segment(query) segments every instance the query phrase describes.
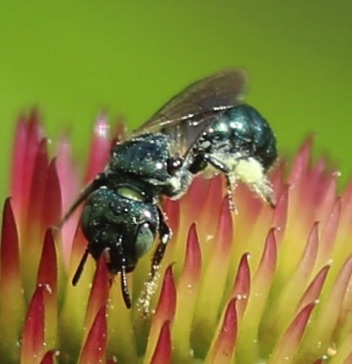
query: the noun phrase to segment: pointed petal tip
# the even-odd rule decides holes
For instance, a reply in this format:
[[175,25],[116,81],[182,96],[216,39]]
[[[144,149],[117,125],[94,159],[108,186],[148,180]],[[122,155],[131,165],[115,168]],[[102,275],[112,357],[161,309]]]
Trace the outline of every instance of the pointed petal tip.
[[160,332],[157,344],[156,345],[152,358],[151,363],[153,364],[170,363],[171,361],[171,355],[172,349],[171,342],[170,321],[166,320],[162,326]]
[[49,285],[52,291],[56,293],[57,289],[58,269],[57,258],[54,240],[52,230],[48,229],[45,234],[43,247],[39,265],[38,273],[37,278],[37,285]]
[[110,138],[110,126],[109,122],[105,113],[101,113],[96,120],[95,125],[94,131],[95,135],[99,138],[108,139]]
[[105,258],[103,253],[97,263],[92,285],[88,302],[87,310],[86,311],[85,326],[89,328],[101,307],[106,306],[109,296],[109,276]]
[[12,279],[16,277],[16,280],[20,281],[20,263],[19,240],[19,234],[16,219],[14,212],[12,200],[10,197],[5,200],[3,211],[1,240],[0,251],[0,270],[0,280],[1,284],[6,284],[7,280]]
[[246,253],[242,255],[236,275],[234,285],[231,294],[232,297],[237,297],[238,299],[243,298],[247,298],[249,294],[251,281],[249,261],[250,255],[249,253]]
[[86,363],[99,363],[103,361],[105,356],[106,347],[107,341],[107,318],[106,307],[104,304],[97,313],[91,326],[81,352],[79,363],[85,364]]
[[292,185],[296,188],[300,186],[302,181],[306,175],[311,161],[313,141],[313,134],[306,139],[300,148],[292,164],[291,170],[288,179]]
[[228,197],[229,196],[225,196],[222,201],[218,226],[220,231],[223,231],[225,241],[231,242],[232,244],[233,232],[233,225],[232,212],[230,208]]
[[21,362],[32,362],[31,360],[35,358],[41,357],[45,346],[45,311],[44,292],[47,288],[43,286],[38,286],[35,291],[32,297],[27,313],[22,335],[21,358]]
[[41,364],[54,364],[56,363],[55,358],[58,358],[60,354],[60,351],[58,350],[51,350],[45,353],[43,358],[40,363]]
[[48,168],[48,172],[47,179],[45,185],[45,190],[44,203],[42,211],[42,220],[44,227],[55,225],[60,220],[62,213],[62,190],[59,178],[57,163],[57,159],[53,159],[50,164]]
[[88,167],[87,169],[85,181],[90,182],[103,170],[109,159],[110,151],[111,150],[110,129],[109,125],[105,118],[102,118],[97,120],[95,127],[95,131],[92,137],[88,162]]
[[308,323],[310,317],[313,310],[317,305],[318,301],[314,301],[309,303],[304,307],[299,312],[293,320],[281,338],[277,343],[273,351],[271,359],[273,363],[282,363],[292,359],[297,351],[300,343],[302,339]]
[[174,316],[176,308],[176,288],[172,268],[173,264],[172,264],[166,269],[162,286],[158,303],[156,310],[155,317],[163,317],[164,320],[172,320]]
[[331,265],[326,265],[320,270],[308,287],[304,293],[299,304],[298,305],[298,310],[300,310],[310,302],[314,302],[318,303],[318,300],[322,289],[326,279],[328,273],[330,269]]
[[196,280],[196,282],[199,278],[202,262],[202,258],[199,241],[197,233],[196,225],[194,222],[189,228],[186,246],[186,254],[184,266],[183,270],[185,275],[186,273],[192,281]]
[[261,258],[260,262],[254,276],[255,281],[259,276],[262,283],[266,282],[266,284],[270,285],[276,270],[277,260],[277,242],[275,233],[278,229],[274,227],[269,230],[265,243],[263,252]]
[[207,356],[207,362],[222,363],[226,363],[230,362],[234,352],[238,331],[238,321],[236,305],[237,303],[237,298],[232,298],[227,304],[222,322],[219,331]]

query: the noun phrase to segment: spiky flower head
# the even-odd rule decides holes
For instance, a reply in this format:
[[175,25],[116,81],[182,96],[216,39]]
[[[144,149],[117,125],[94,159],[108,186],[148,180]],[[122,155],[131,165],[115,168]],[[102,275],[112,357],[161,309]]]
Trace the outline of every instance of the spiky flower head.
[[325,160],[311,161],[312,138],[304,142],[290,168],[282,160],[271,175],[277,206],[272,209],[254,196],[244,185],[235,190],[236,214],[230,212],[222,176],[207,180],[198,176],[185,197],[178,201],[165,201],[163,207],[173,232],[160,272],[160,282],[151,301],[151,311],[148,317],[141,315],[139,300],[150,268],[150,256],[141,259],[135,271],[128,276],[133,299],[131,310],[127,310],[122,299],[118,280],[109,288],[107,266],[102,258],[97,263],[90,257],[78,286],[72,287],[71,279],[87,244],[78,225],[80,210],[59,230],[55,227],[83,185],[102,169],[107,161],[111,144],[108,124],[103,116],[97,120],[86,175],[82,182],[71,159],[69,142],[65,137],[48,153],[49,140],[44,137],[37,113],[20,119],[15,137],[10,198],[4,202],[0,258],[0,358],[5,363],[91,363],[108,362],[135,363],[197,363],[348,363],[352,362],[352,295],[351,291],[352,259],[352,184],[337,196],[336,181],[339,173],[327,169]]

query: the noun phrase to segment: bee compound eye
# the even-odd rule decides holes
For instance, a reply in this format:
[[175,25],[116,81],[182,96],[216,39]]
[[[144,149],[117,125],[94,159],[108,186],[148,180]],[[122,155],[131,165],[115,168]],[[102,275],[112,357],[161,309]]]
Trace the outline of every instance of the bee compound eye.
[[151,229],[150,224],[146,223],[144,223],[144,224],[140,226],[136,237],[135,247],[135,251],[136,257],[140,258],[141,257],[147,253],[150,249],[155,239],[155,236]]
[[169,174],[172,175],[173,175],[182,167],[183,163],[183,158],[181,157],[171,157],[170,159],[169,157],[167,168]]

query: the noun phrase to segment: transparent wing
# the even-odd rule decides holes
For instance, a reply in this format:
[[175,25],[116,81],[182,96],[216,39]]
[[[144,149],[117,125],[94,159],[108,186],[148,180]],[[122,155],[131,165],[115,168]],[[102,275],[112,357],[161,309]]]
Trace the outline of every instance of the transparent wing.
[[211,125],[216,120],[228,109],[240,104],[244,95],[246,84],[246,73],[241,69],[228,69],[195,82],[170,100],[139,128],[131,135],[133,136],[149,132],[160,132],[169,135],[172,141],[172,153],[184,156],[191,148],[205,129]]

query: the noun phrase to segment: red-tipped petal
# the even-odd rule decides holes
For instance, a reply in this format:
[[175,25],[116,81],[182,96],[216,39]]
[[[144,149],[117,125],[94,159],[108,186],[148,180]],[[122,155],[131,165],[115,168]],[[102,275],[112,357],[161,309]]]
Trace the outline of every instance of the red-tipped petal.
[[58,312],[58,296],[57,292],[58,272],[58,265],[54,240],[53,239],[52,231],[49,229],[46,233],[40,261],[37,279],[37,286],[41,285],[46,286],[50,294],[47,295],[45,308],[46,326],[45,325],[46,333],[46,344],[53,347],[56,343]]
[[105,354],[107,339],[107,328],[106,305],[100,308],[96,315],[84,344],[80,357],[79,363],[86,364],[92,364],[101,363],[105,358]]
[[322,268],[313,280],[305,292],[298,306],[298,310],[302,309],[305,306],[310,302],[312,302],[318,299],[322,289],[331,265],[327,265]]
[[165,216],[167,216],[168,221],[168,225],[173,233],[173,239],[175,240],[177,239],[178,229],[180,222],[180,202],[167,199],[163,207],[163,211],[165,212]]
[[44,206],[44,202],[45,194],[42,192],[45,191],[47,180],[49,163],[48,159],[47,144],[47,140],[43,139],[39,145],[36,156],[32,180],[28,180],[30,187],[30,191],[28,211],[27,220],[27,228],[29,232],[36,231],[38,222],[41,222],[42,212]]
[[[60,143],[58,148],[56,162],[56,166],[58,178],[60,185],[61,196],[62,204],[61,209],[63,213],[67,212],[79,194],[79,183],[76,169],[71,160],[71,151],[69,142],[67,138],[63,138]],[[62,251],[63,259],[66,269],[69,267],[70,260],[73,241],[76,231],[80,215],[81,209],[77,208],[61,228],[60,233],[62,244]]]
[[293,362],[294,355],[297,351],[302,338],[307,326],[308,321],[313,310],[317,303],[313,302],[302,309],[294,319],[290,325],[276,345],[274,349],[271,357],[269,361],[270,364],[284,363],[289,363]]
[[192,224],[189,231],[186,248],[186,255],[184,264],[177,288],[177,297],[179,301],[185,303],[182,305],[177,305],[176,310],[175,319],[173,325],[173,336],[175,344],[175,351],[178,358],[182,358],[189,359],[191,351],[190,340],[190,335],[198,291],[199,287],[202,262],[200,247],[195,224]]
[[331,257],[331,253],[334,247],[336,240],[336,236],[339,223],[340,219],[341,207],[341,200],[342,199],[338,198],[332,208],[327,218],[326,224],[322,230],[321,241],[320,248],[321,246],[319,258],[321,262],[325,262]]
[[315,222],[310,233],[308,238],[307,243],[300,259],[296,270],[299,274],[303,282],[297,282],[296,286],[301,286],[301,283],[306,282],[309,278],[314,267],[318,253],[319,242],[319,238],[318,231],[319,223]]
[[231,259],[231,253],[233,233],[232,217],[227,197],[222,200],[221,210],[217,232],[214,241],[208,254],[208,260],[205,264],[205,270],[201,281],[201,285],[196,307],[193,327],[195,328],[192,333],[194,344],[194,348],[197,353],[200,349],[201,342],[210,344],[212,337],[212,333],[217,325],[219,317],[219,310],[222,305],[222,300],[226,285],[228,272]]
[[351,181],[348,186],[342,194],[342,204],[341,215],[339,232],[340,234],[338,240],[342,241],[342,245],[344,242],[344,237],[346,237],[346,231],[349,232],[351,224],[350,223],[352,220],[352,181]]
[[19,258],[19,248],[18,233],[11,199],[7,199],[4,205],[1,237],[0,250],[0,328],[1,335],[0,346],[0,357],[14,357],[18,351],[18,347],[16,343],[20,332],[20,326],[22,323],[25,310],[25,303],[22,286]]
[[[316,162],[314,166],[311,166],[306,179],[305,184],[301,189],[302,194],[300,199],[299,197],[299,202],[305,202],[311,205],[315,210],[316,204],[320,202],[321,196],[322,196],[321,191],[324,184],[326,166],[324,160],[321,159]],[[318,218],[313,216],[311,217],[316,219]]]
[[305,177],[310,163],[312,147],[313,139],[311,135],[303,144],[298,152],[291,168],[291,172],[288,178],[289,183],[296,189],[300,187],[302,181]]
[[11,191],[10,193],[15,202],[16,206],[16,210],[18,213],[19,208],[23,202],[23,194],[22,196],[23,184],[25,183],[24,174],[24,166],[26,162],[26,147],[28,131],[27,129],[27,125],[23,117],[21,117],[17,124],[15,135],[12,162]]
[[200,274],[202,259],[199,241],[197,234],[195,222],[190,226],[186,247],[186,255],[182,276],[187,275],[188,279],[192,280],[192,284],[198,281]]
[[185,209],[181,213],[181,217],[185,215],[187,219],[191,221],[195,221],[199,220],[199,216],[204,210],[204,206],[207,200],[208,186],[210,181],[205,179],[201,176],[197,176],[193,181],[187,192],[185,196],[182,200],[181,206]]
[[30,190],[28,210],[24,213],[25,220],[19,226],[21,237],[21,249],[25,252],[30,252],[30,254],[22,254],[21,257],[22,271],[26,273],[23,276],[24,287],[26,288],[25,293],[30,292],[34,289],[40,255],[41,255],[42,246],[45,230],[43,229],[42,218],[42,213],[45,203],[45,193],[44,193],[47,180],[48,170],[47,140],[43,139],[40,143],[35,158],[35,163],[33,173],[32,180],[28,180],[29,190]]
[[[273,227],[268,234],[261,260],[252,280],[252,285],[246,309],[241,322],[241,328],[239,332],[238,343],[238,348],[239,358],[245,358],[250,356],[249,360],[255,360],[257,354],[258,336],[260,336],[259,330],[264,311],[272,284],[277,262],[277,246]],[[253,346],[249,351],[247,343],[253,343]],[[263,340],[270,340],[270,335],[266,335]]]
[[234,352],[236,342],[238,326],[238,322],[236,306],[237,298],[233,298],[227,305],[223,320],[219,331],[211,348],[206,361],[212,363],[231,363]]
[[44,293],[46,288],[43,286],[38,286],[34,293],[28,309],[22,336],[21,357],[21,363],[31,364],[31,363],[35,364],[42,355],[45,347],[45,312]]
[[101,172],[104,168],[109,158],[109,154],[111,147],[111,143],[109,135],[110,133],[109,129],[110,129],[109,123],[104,115],[102,115],[97,119],[96,123],[90,149],[89,164],[87,170],[87,174],[85,180],[90,181],[95,178],[97,174]]
[[157,344],[156,345],[154,353],[150,362],[152,364],[164,364],[171,363],[171,353],[172,349],[171,344],[170,321],[166,321],[161,328],[160,333]]
[[338,342],[344,340],[351,333],[351,343],[352,341],[352,335],[351,331],[352,321],[351,309],[352,305],[352,278],[351,278],[346,289],[340,311],[338,322],[335,329],[334,335],[334,339]]
[[22,117],[19,121],[15,138],[13,156],[13,163],[11,185],[11,196],[13,196],[16,214],[19,214],[20,221],[22,219],[22,213],[27,212],[30,195],[29,181],[32,181],[33,172],[40,141],[42,138],[42,133],[38,115],[35,110],[28,118]]
[[57,288],[58,271],[56,251],[52,231],[50,228],[45,234],[44,243],[41,256],[38,273],[37,280],[37,285],[48,285],[52,292],[56,292]]
[[319,332],[319,339],[312,332],[307,339],[306,345],[316,345],[318,339],[322,347],[329,346],[332,339],[332,334],[341,314],[341,309],[348,285],[352,278],[352,256],[350,256],[342,267],[329,295],[319,313],[319,315],[314,325],[315,329],[314,332]]
[[250,279],[251,279],[249,263],[249,253],[244,253],[240,261],[235,280],[233,288],[231,293],[231,297],[237,297],[238,301],[237,302],[237,309],[239,317],[242,317],[243,314],[247,305],[250,289],[251,283]]
[[[120,284],[113,284],[109,293],[108,316],[108,340],[107,355],[115,360],[114,363],[138,363],[138,357],[137,342],[144,345],[148,337],[148,331],[146,331],[147,320],[141,317],[141,313],[137,309],[136,305],[133,305],[131,309],[127,309],[123,300],[120,287]],[[132,278],[132,274],[129,274],[129,287],[133,293],[133,288],[131,284]],[[116,277],[115,281],[119,279],[121,277]],[[149,325],[147,327],[149,331]]]
[[278,242],[280,244],[281,239],[284,235],[287,222],[288,209],[289,199],[289,186],[285,186],[281,193],[276,205],[273,220],[271,225],[277,228]]
[[[217,219],[214,219],[214,216],[219,216],[222,206],[218,203],[223,199],[222,195],[223,195],[222,189],[223,183],[223,179],[219,177],[212,178],[209,183],[207,192],[202,196],[205,200],[202,210],[200,212],[200,218],[197,220],[201,222],[200,226],[204,226],[207,234],[211,234],[216,230],[218,222]],[[227,197],[226,202],[228,203]],[[211,211],[211,213],[208,212]]]
[[230,210],[228,201],[226,196],[223,200],[221,205],[220,216],[218,226],[217,237],[217,241],[222,243],[221,245],[217,242],[216,247],[226,254],[227,254],[232,245],[233,232],[232,213]]
[[59,351],[55,350],[51,350],[47,352],[46,352],[43,358],[40,363],[41,364],[55,364],[55,358],[59,356]]
[[91,324],[102,306],[107,304],[107,302],[109,295],[109,281],[107,268],[106,261],[103,253],[98,261],[88,302],[87,311],[86,309],[85,327],[90,327]]
[[165,272],[163,283],[160,294],[159,299],[154,318],[154,321],[159,321],[172,320],[174,316],[176,307],[176,289],[172,270],[172,266],[169,266]]
[[60,221],[61,215],[62,200],[61,195],[61,190],[60,186],[56,160],[52,160],[48,169],[48,174],[46,182],[45,191],[44,203],[42,209],[42,215],[41,219],[44,230],[49,226],[52,226],[56,224]]
[[[268,291],[272,282],[273,276],[275,272],[276,268],[277,260],[277,246],[275,234],[275,228],[271,228],[269,232],[266,240],[262,256],[253,280],[253,286],[256,285],[256,288],[262,287],[259,291],[263,291],[263,283],[267,289],[264,290]],[[256,283],[259,281],[261,283]]]
[[176,308],[176,291],[174,279],[171,265],[166,269],[159,299],[155,314],[153,318],[152,323],[150,330],[149,339],[147,348],[145,356],[145,362],[149,362],[150,358],[155,355],[154,348],[158,346],[156,342],[160,331],[162,327],[166,321],[172,321],[174,317]]
[[[275,324],[277,332],[280,332],[287,326],[290,316],[296,314],[298,309],[317,299],[316,295],[320,290],[324,281],[321,280],[322,276],[316,280],[312,286],[307,288],[314,266],[318,250],[318,224],[315,223],[309,237],[305,248],[298,262],[296,267],[292,268],[292,273],[282,288],[277,300],[276,299],[273,305],[273,309],[269,311],[272,319]],[[305,297],[303,300],[301,296]]]
[[315,219],[320,220],[326,220],[326,212],[330,213],[337,198],[336,194],[337,188],[337,177],[336,173],[330,173],[329,175],[321,179],[316,187],[318,193],[316,193],[316,200],[312,202],[316,209],[316,214]]
[[7,297],[4,291],[7,288],[3,285],[11,285],[11,289],[14,289],[13,295],[17,290],[21,289],[20,269],[19,252],[19,239],[16,221],[15,219],[12,202],[9,197],[5,202],[3,212],[2,229],[0,251],[1,256],[0,273],[0,277],[1,297]]

